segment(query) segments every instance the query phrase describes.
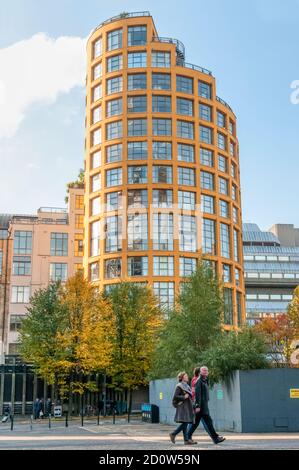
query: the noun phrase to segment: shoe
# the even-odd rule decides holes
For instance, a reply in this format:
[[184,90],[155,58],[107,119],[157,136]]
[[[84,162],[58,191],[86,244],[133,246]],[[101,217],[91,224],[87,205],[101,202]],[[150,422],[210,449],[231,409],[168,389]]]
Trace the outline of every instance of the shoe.
[[184,444],[187,445],[193,445],[197,444],[197,442],[192,440],[187,440],[189,441],[184,441]]
[[218,444],[226,440],[227,439],[221,436],[217,436],[219,437],[213,441],[215,442],[213,443]]
[[171,432],[169,435],[169,436],[172,443],[175,444],[175,434],[174,436]]

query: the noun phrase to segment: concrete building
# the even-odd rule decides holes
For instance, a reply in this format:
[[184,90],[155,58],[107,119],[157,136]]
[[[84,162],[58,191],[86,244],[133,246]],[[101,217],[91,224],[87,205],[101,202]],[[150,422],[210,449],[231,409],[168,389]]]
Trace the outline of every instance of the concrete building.
[[245,321],[239,157],[235,115],[229,105],[216,95],[216,80],[210,71],[186,62],[184,45],[177,39],[159,37],[152,17],[148,11],[118,15],[100,24],[90,36],[87,47],[88,59],[86,99],[85,208],[85,245],[84,266],[86,276],[99,287],[107,289],[124,279],[144,283],[149,283],[165,308],[172,308],[181,283],[196,268],[197,260],[203,255],[223,280],[226,305],[225,325],[229,328],[236,327]]
[[260,319],[269,316],[273,316],[285,313],[288,305],[291,300],[294,289],[299,283],[299,238],[298,234],[299,230],[288,224],[278,224],[274,225],[267,231],[261,231],[258,225],[250,223],[243,223],[243,230],[244,265],[245,275],[246,299],[246,307],[247,323],[253,324]]

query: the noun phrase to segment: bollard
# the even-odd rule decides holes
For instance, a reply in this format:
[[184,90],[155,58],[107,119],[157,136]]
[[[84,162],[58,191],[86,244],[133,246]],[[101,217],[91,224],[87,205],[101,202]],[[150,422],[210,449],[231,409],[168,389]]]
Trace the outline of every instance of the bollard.
[[10,415],[11,425],[11,431],[13,431],[14,422],[14,418],[13,415]]
[[65,427],[68,427],[68,412],[66,412],[65,415]]
[[32,432],[33,426],[33,415],[30,415],[30,429]]
[[51,413],[49,413],[48,418],[48,424],[50,430],[51,428]]

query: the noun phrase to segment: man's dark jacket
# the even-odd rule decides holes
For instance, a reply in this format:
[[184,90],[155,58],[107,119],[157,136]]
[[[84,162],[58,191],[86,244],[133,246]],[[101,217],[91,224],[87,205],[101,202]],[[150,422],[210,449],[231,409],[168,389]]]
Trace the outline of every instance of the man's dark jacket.
[[200,408],[200,413],[205,415],[209,414],[208,402],[209,400],[209,391],[208,384],[207,380],[201,377],[200,377],[196,383],[195,390],[195,398],[196,408]]

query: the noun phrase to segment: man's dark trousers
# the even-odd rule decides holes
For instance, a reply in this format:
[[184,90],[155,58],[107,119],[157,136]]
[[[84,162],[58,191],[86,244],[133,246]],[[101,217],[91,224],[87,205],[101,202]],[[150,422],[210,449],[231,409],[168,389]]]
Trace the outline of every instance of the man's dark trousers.
[[204,425],[205,428],[208,433],[214,442],[219,437],[214,428],[212,419],[211,418],[209,414],[203,414],[202,412],[198,412],[195,416],[195,421],[188,430],[188,438],[191,439],[194,432],[197,428],[201,420],[203,421]]

